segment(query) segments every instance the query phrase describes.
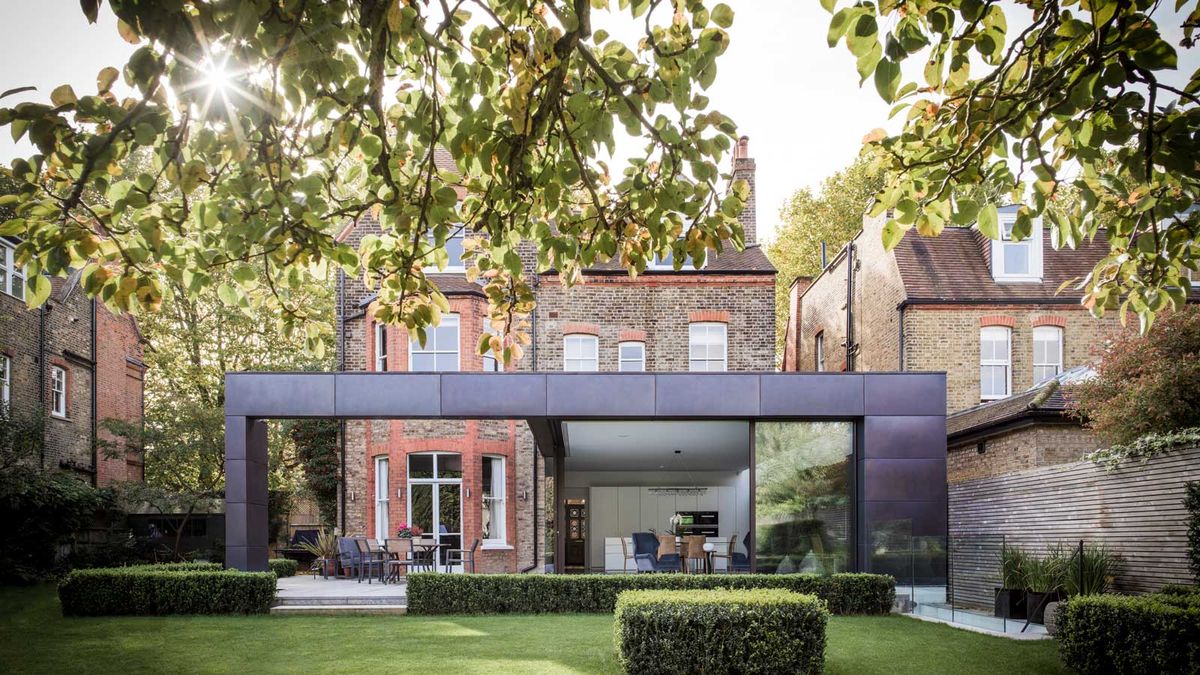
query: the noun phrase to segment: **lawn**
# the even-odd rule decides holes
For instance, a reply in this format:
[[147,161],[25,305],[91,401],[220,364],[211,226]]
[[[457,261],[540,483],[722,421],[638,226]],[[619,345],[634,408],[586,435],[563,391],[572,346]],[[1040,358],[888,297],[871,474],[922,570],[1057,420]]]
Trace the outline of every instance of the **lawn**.
[[[496,616],[474,617],[154,617],[62,619],[52,587],[0,589],[0,673],[145,672],[389,672],[522,673],[620,673],[613,646],[611,615]],[[885,673],[895,675],[926,673],[1063,673],[1053,642],[1019,642],[980,635],[901,617],[835,617],[830,621],[826,672],[833,674]]]

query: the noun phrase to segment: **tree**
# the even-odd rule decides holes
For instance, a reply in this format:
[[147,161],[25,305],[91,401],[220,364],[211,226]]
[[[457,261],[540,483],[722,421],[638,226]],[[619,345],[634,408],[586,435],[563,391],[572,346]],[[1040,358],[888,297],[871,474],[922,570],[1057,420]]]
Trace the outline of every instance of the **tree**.
[[[433,2],[402,0],[201,0],[169,3],[110,0],[122,37],[140,46],[123,69],[100,69],[95,95],[57,87],[47,103],[23,103],[0,111],[0,124],[37,145],[38,154],[12,164],[20,193],[0,200],[18,213],[0,227],[0,234],[21,236],[20,259],[30,267],[28,301],[39,305],[48,295],[47,275],[82,266],[84,290],[118,309],[157,308],[172,283],[192,294],[217,286],[228,304],[241,304],[249,295],[278,309],[289,331],[307,320],[293,292],[338,267],[378,290],[375,318],[404,325],[421,337],[449,306],[426,273],[446,265],[445,238],[464,230],[476,244],[469,277],[483,279],[498,337],[483,344],[507,360],[520,357],[533,295],[516,251],[522,242],[533,243],[539,268],[555,267],[572,284],[583,267],[612,258],[636,275],[657,252],[704,262],[705,252],[743,243],[737,217],[749,192],[742,181],[727,192],[717,166],[732,146],[736,127],[698,92],[714,80],[734,14],[727,5],[655,0],[618,0],[619,11],[644,27],[644,37],[632,47],[593,27],[593,11],[608,9],[609,1],[462,0]],[[383,232],[353,248],[336,238],[348,221],[370,215],[379,218]],[[615,152],[617,126],[643,146],[618,174],[602,157]],[[153,154],[149,171],[122,173],[121,160],[142,148]],[[441,150],[454,160],[454,171],[443,171],[434,160]],[[85,14],[94,22],[101,0],[81,0]],[[115,89],[121,76],[133,95],[119,99]],[[252,284],[251,264],[263,270],[264,284]],[[234,282],[217,282],[225,268]]]
[[[1200,307],[1190,305],[1181,310],[1164,314],[1146,335],[1120,334],[1102,349],[1096,378],[1073,385],[1068,392],[1075,413],[1108,442],[1114,444],[1130,444],[1149,434],[1168,434],[1200,426]],[[1135,446],[1129,449],[1135,454],[1149,457],[1160,448],[1169,449],[1170,444],[1151,443],[1145,450]]]
[[[995,206],[956,196],[956,186],[983,185],[1021,205],[1013,230],[1015,238],[1029,237],[1036,218],[1045,217],[1055,246],[1073,246],[1105,229],[1112,250],[1080,284],[1086,305],[1097,316],[1108,310],[1135,311],[1145,332],[1159,310],[1182,307],[1191,284],[1186,275],[1200,260],[1200,212],[1192,208],[1200,194],[1200,110],[1200,71],[1172,80],[1180,59],[1155,20],[1168,11],[1152,0],[1027,1],[1009,7],[993,0],[861,1],[835,10],[827,36],[831,47],[842,41],[856,57],[861,82],[872,78],[879,95],[907,117],[900,133],[872,132],[866,142],[882,152],[888,177],[872,209],[875,214],[895,209],[882,234],[887,247],[896,245],[905,231],[915,228],[921,235],[936,236],[946,225],[977,221],[982,232],[993,239],[1000,237]],[[1174,2],[1183,36],[1181,48],[1192,49],[1200,12],[1196,2]],[[900,65],[913,55],[925,60],[922,81],[907,81]],[[1068,184],[1077,189],[1078,199],[1061,209],[1050,209]],[[821,0],[833,12],[838,0]]]
[[338,472],[338,445],[339,425],[335,420],[321,419],[302,419],[288,423],[287,432],[295,445],[297,461],[303,472],[305,486],[316,501],[323,526],[332,528],[336,522],[339,479]]
[[799,276],[813,276],[821,271],[821,244],[825,243],[831,255],[836,252],[862,229],[863,214],[872,197],[882,186],[882,173],[867,156],[860,156],[848,167],[831,175],[822,182],[819,193],[815,195],[807,187],[794,192],[780,210],[780,224],[773,242],[768,245],[768,256],[778,271],[775,299],[777,338],[777,352],[781,355],[790,310],[788,294],[792,281]]

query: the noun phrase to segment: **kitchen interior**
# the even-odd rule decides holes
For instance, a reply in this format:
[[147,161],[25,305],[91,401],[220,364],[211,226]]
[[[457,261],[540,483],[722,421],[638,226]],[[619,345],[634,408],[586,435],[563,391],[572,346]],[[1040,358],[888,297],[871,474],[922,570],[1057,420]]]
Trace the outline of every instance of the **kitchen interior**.
[[[637,571],[633,560],[625,558],[621,543],[623,537],[632,556],[631,534],[635,532],[675,533],[686,535],[702,535],[719,553],[727,551],[730,538],[736,537],[736,552],[747,553],[742,542],[750,526],[750,426],[747,421],[627,421],[615,422],[569,421],[564,423],[565,479],[562,495],[569,507],[571,520],[567,529],[567,557],[564,571],[620,573]],[[717,558],[715,572],[723,571],[725,559]]]

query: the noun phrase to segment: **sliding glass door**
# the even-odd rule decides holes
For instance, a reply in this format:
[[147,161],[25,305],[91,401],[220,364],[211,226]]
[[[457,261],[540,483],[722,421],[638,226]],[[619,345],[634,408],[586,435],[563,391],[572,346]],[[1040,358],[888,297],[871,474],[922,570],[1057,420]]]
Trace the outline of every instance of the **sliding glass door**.
[[460,455],[448,453],[409,454],[408,509],[410,523],[418,527],[443,547],[439,551],[439,562],[444,564],[446,550],[462,548],[462,460]]

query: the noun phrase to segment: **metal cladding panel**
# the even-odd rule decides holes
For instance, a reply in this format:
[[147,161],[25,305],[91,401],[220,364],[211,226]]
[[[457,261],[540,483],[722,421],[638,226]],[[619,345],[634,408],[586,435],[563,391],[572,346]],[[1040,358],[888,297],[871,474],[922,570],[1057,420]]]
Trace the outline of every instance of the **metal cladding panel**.
[[604,374],[589,373],[549,377],[547,383],[547,415],[555,417],[583,418],[594,417],[629,417],[638,418],[653,417],[655,413],[655,398],[656,376],[652,374]]
[[655,413],[658,417],[733,418],[759,417],[760,407],[759,375],[755,374],[731,374],[696,373],[692,374],[656,374]]
[[231,373],[226,375],[226,414],[253,417],[336,417],[335,400],[335,373]]
[[866,373],[864,377],[864,415],[945,415],[946,407],[946,377],[944,373],[910,373],[878,374]]
[[811,374],[800,377],[784,374],[764,374],[759,377],[761,392],[761,415],[765,417],[775,416],[788,417],[822,416],[833,417],[858,417],[864,413],[864,379],[862,375],[850,374]]
[[863,498],[867,501],[940,501],[944,504],[947,496],[946,463],[944,459],[867,459],[863,461]]
[[267,547],[268,543],[267,512],[267,504],[227,503],[225,516],[226,522],[226,540],[229,546]]
[[225,563],[227,568],[245,571],[269,571],[267,546],[226,546],[226,554]]
[[546,415],[547,403],[546,375],[539,373],[506,373],[500,374],[478,373],[449,373],[441,375],[441,416],[451,418],[509,418],[542,417]]
[[441,414],[441,376],[437,374],[406,374],[403,379],[391,377],[385,373],[338,373],[336,377],[335,403],[337,415],[342,417],[361,418],[393,416],[403,418],[435,418]]
[[945,415],[930,416],[868,416],[864,418],[864,439],[862,459],[938,459],[945,460],[947,443]]
[[268,505],[268,466],[264,463],[247,460],[227,459],[225,463],[226,485],[226,503],[248,503],[264,505]]

